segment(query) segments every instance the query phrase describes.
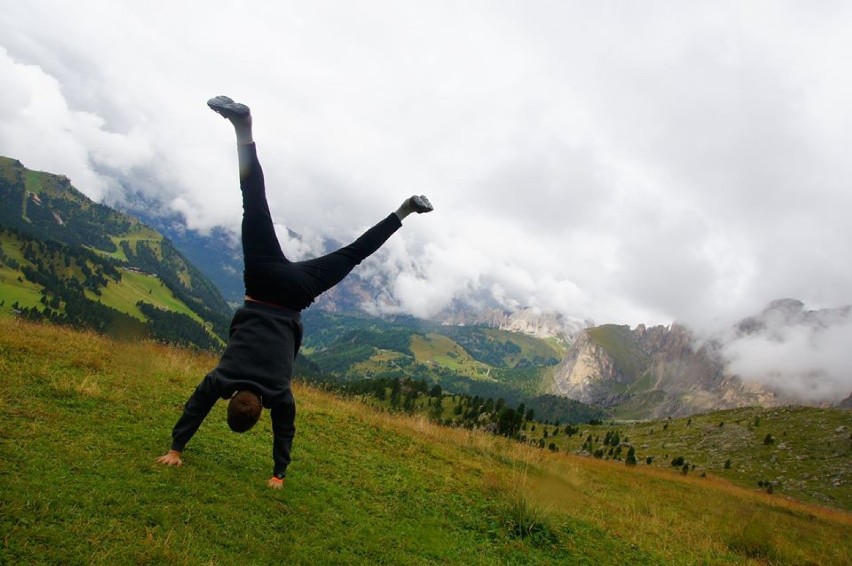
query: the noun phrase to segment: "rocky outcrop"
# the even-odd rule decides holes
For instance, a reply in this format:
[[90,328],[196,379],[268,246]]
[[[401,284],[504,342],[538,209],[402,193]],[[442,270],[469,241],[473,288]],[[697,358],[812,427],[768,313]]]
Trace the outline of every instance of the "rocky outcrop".
[[617,401],[612,394],[612,385],[618,381],[617,371],[611,358],[603,347],[595,343],[589,336],[587,332],[583,331],[579,333],[555,372],[553,386],[551,393],[567,397],[590,404],[610,405]]
[[451,325],[481,325],[508,331],[517,332],[540,338],[557,338],[567,343],[583,329],[592,326],[591,322],[553,312],[545,312],[538,309],[527,308],[512,312],[494,308],[473,310],[461,309],[456,309],[442,317],[443,323]]
[[524,309],[506,316],[498,325],[499,329],[527,334],[540,338],[556,337],[565,341],[569,340],[583,329],[591,325],[589,321],[585,321],[560,314],[551,312],[545,312],[535,309]]
[[608,407],[627,418],[661,418],[750,405],[773,406],[785,401],[781,396],[756,384],[745,383],[736,376],[726,374],[724,361],[713,343],[697,344],[689,329],[680,325],[647,327],[641,325],[631,331],[628,327],[611,325],[582,331],[576,338],[555,372],[550,392],[588,403]]

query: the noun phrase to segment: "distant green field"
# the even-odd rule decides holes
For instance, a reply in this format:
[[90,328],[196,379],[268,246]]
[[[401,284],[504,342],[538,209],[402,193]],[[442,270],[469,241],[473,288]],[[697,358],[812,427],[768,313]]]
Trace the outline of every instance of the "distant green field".
[[29,170],[25,170],[24,183],[25,181],[25,190],[37,194],[41,192],[43,188],[43,175],[39,172]]
[[159,308],[173,311],[187,315],[199,322],[203,322],[201,318],[173,295],[173,294],[156,276],[123,269],[121,281],[118,285],[112,281],[102,291],[102,296],[97,296],[90,292],[85,293],[90,300],[99,300],[105,305],[127,313],[141,320],[145,320],[144,316],[135,304],[140,301],[147,302]]
[[0,266],[0,299],[4,304],[0,309],[10,309],[15,302],[24,307],[31,307],[40,306],[41,295],[39,286],[25,280],[22,282],[17,279],[20,277],[20,272],[12,270],[4,266]]
[[489,379],[490,368],[485,364],[476,361],[462,348],[448,337],[433,333],[424,336],[420,335],[413,335],[411,341],[411,349],[419,363],[433,363],[441,365],[466,376],[478,379]]

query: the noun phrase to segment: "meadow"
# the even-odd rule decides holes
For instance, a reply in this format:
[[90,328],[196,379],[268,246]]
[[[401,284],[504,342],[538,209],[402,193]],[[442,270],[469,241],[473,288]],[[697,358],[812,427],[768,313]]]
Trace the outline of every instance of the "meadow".
[[271,471],[271,431],[267,420],[246,435],[232,434],[224,423],[224,403],[219,403],[186,450],[183,468],[164,468],[153,461],[168,448],[171,428],[192,388],[217,362],[213,355],[147,342],[119,342],[99,335],[0,317],[0,564],[773,564],[852,564],[852,514],[739,485],[710,473],[705,477],[652,466],[626,466],[621,462],[543,450],[481,432],[437,426],[423,418],[392,414],[296,382],[294,390],[299,406],[294,457],[283,492],[264,486]]

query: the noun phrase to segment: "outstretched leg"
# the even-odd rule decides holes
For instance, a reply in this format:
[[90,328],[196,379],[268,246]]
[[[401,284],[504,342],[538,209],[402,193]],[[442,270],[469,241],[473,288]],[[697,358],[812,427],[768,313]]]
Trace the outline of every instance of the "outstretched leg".
[[249,109],[246,105],[237,103],[225,96],[218,96],[208,100],[208,106],[231,122],[235,129],[238,143],[240,185],[243,199],[242,242],[245,261],[247,268],[256,262],[279,261],[287,261],[276,236],[266,197],[264,176],[257,157],[256,147],[253,141],[252,130],[252,117]]
[[310,260],[292,263],[304,274],[304,286],[308,287],[314,298],[333,287],[348,275],[352,269],[378,250],[402,225],[401,220],[412,213],[424,213],[432,211],[433,207],[424,195],[410,197],[393,213],[368,230],[352,243],[332,253]]

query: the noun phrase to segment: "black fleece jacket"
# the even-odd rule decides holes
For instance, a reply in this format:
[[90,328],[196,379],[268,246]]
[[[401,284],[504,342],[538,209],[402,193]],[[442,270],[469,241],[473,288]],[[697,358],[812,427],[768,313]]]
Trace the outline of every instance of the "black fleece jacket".
[[294,433],[295,405],[290,385],[295,357],[300,347],[303,331],[298,311],[246,300],[245,305],[237,310],[231,323],[228,343],[217,367],[204,378],[187,402],[182,415],[174,427],[172,449],[182,451],[218,399],[229,399],[236,391],[249,390],[260,396],[264,407],[270,409],[274,436],[273,445],[274,475],[282,478],[290,461],[290,450]]

